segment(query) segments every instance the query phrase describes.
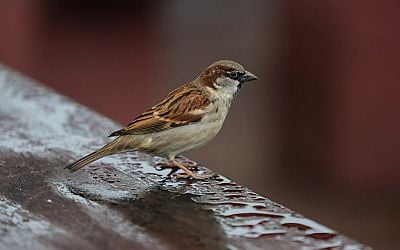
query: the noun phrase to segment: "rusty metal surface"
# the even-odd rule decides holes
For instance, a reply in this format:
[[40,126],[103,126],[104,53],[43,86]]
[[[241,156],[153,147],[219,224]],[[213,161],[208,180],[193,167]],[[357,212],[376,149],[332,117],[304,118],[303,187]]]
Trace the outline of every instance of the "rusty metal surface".
[[[233,249],[370,249],[367,247],[339,234],[333,230],[302,216],[251,191],[220,175],[212,179],[203,181],[177,180],[168,176],[171,170],[159,168],[166,160],[137,152],[107,157],[72,175],[62,169],[66,164],[105,143],[106,135],[120,126],[113,122],[0,65],[0,67],[0,249]],[[202,172],[207,169],[185,158],[179,159]]]

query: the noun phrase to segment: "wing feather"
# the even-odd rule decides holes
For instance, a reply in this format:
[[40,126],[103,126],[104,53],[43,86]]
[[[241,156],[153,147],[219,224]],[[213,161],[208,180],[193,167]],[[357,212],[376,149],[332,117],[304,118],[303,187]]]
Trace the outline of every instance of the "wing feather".
[[133,121],[129,123],[126,127],[111,134],[110,136],[117,136],[130,134],[133,135],[145,134],[158,132],[194,123],[200,121],[209,110],[208,108],[211,103],[208,93],[202,91],[195,86],[190,84],[181,87],[168,94],[163,100],[153,107],[139,116]]

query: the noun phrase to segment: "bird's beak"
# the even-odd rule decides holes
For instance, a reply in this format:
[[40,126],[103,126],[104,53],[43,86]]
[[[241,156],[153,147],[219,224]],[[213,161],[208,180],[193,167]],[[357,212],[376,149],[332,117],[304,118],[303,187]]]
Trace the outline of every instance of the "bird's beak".
[[239,81],[242,83],[254,80],[256,80],[259,78],[252,73],[247,71],[245,71],[245,74],[239,78]]

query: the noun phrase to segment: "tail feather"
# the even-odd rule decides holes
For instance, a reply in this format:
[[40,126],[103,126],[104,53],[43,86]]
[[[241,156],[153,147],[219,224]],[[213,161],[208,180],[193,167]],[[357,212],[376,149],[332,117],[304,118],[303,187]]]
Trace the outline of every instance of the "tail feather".
[[66,170],[67,168],[70,172],[74,172],[85,166],[90,163],[99,159],[109,154],[109,150],[103,148],[93,152],[86,156],[65,167]]
[[110,155],[119,151],[118,147],[120,139],[117,139],[107,144],[103,147],[93,152],[74,162],[65,167],[66,170],[67,168],[70,172],[74,172],[87,165],[99,159],[108,155]]

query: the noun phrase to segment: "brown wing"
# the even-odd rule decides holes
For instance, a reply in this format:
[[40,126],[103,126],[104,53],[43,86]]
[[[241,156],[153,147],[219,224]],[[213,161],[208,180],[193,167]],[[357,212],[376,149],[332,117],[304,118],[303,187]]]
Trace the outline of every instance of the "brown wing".
[[124,128],[111,134],[110,136],[117,136],[129,134],[137,135],[163,131],[176,127],[187,125],[201,120],[211,102],[208,97],[204,92],[192,85],[185,85],[170,93],[158,104],[138,117]]

